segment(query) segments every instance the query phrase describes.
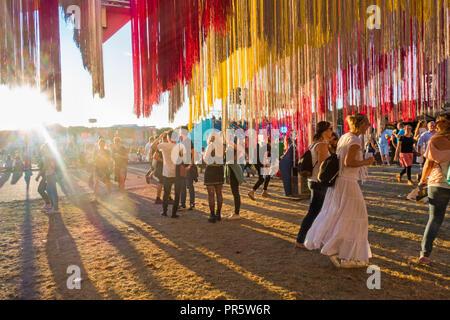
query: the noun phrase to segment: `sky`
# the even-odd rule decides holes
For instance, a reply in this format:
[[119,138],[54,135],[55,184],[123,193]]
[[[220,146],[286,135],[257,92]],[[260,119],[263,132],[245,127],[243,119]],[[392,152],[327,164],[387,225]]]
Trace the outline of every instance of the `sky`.
[[186,124],[188,120],[188,104],[184,105],[175,117],[174,123],[168,123],[168,104],[155,105],[151,117],[138,119],[133,112],[134,97],[131,37],[131,27],[130,22],[125,26],[103,45],[105,92],[105,98],[101,99],[92,95],[92,81],[90,75],[83,67],[80,52],[73,40],[73,27],[72,23],[67,24],[61,16],[60,21],[61,51],[62,81],[62,112],[58,113],[55,109],[39,92],[37,88],[17,88],[11,89],[5,86],[0,86],[0,108],[6,111],[0,119],[0,130],[11,130],[22,129],[44,123],[58,123],[65,126],[90,126],[88,119],[97,119],[95,126],[102,127],[123,124],[136,124],[141,126],[172,127]]

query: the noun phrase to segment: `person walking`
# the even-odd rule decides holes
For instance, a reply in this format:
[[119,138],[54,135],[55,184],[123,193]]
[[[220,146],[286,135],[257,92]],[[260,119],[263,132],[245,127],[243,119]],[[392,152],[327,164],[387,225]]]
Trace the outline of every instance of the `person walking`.
[[402,177],[406,172],[408,179],[408,185],[414,186],[414,182],[412,180],[411,175],[414,153],[417,153],[414,146],[415,141],[412,135],[412,127],[409,125],[407,125],[404,135],[400,137],[397,148],[395,158],[394,160],[396,161],[400,160],[400,165],[404,168],[401,173],[397,175],[398,182],[401,182]]
[[302,221],[295,245],[299,248],[305,248],[304,243],[307,234],[317,216],[322,208],[326,194],[328,188],[318,182],[319,169],[323,161],[324,161],[331,155],[329,151],[329,142],[333,134],[331,123],[324,121],[318,123],[315,134],[313,138],[313,145],[310,146],[313,168],[312,174],[308,181],[308,186],[311,191],[310,206],[307,214]]
[[95,201],[97,201],[98,193],[98,189],[100,181],[104,182],[107,188],[108,195],[111,194],[111,182],[110,180],[112,159],[110,151],[106,149],[106,143],[102,138],[98,142],[98,149],[94,155],[94,193]]
[[340,138],[337,149],[337,154],[340,164],[339,174],[333,187],[328,188],[321,211],[307,233],[304,245],[308,250],[321,249],[322,254],[329,256],[333,264],[339,268],[352,268],[363,267],[367,265],[372,255],[368,239],[368,216],[365,201],[358,182],[359,178],[363,180],[368,176],[366,166],[374,163],[374,157],[363,160],[363,154],[362,143],[359,136],[365,134],[370,125],[367,115],[359,114],[346,117],[351,131]]
[[431,264],[430,256],[433,248],[433,243],[437,235],[445,217],[446,209],[450,199],[450,178],[449,174],[450,156],[450,112],[439,117],[436,123],[438,131],[436,135],[431,138],[424,156],[426,160],[423,170],[422,177],[419,186],[423,186],[428,185],[429,208],[429,219],[424,232],[419,260],[418,262],[422,264]]
[[118,183],[121,196],[120,195],[119,200],[123,200],[123,196],[125,195],[125,183],[127,175],[127,171],[129,155],[128,149],[121,145],[121,140],[119,137],[115,137],[113,146],[111,147],[114,161],[114,167],[115,179]]
[[435,122],[432,121],[427,124],[428,131],[424,132],[418,139],[417,145],[418,151],[420,155],[419,163],[421,164],[421,171],[418,175],[418,181],[422,180],[421,179],[423,166],[425,161],[424,155],[427,149],[429,141],[430,141],[433,136],[437,134]]
[[50,214],[59,213],[59,198],[57,190],[56,180],[57,180],[56,176],[57,172],[57,165],[55,157],[51,153],[49,148],[46,144],[43,149],[44,163],[46,183],[46,190],[51,202],[51,208],[45,213]]
[[[216,137],[212,134],[209,139],[207,148],[205,149],[205,153],[203,157],[206,164],[206,167],[204,177],[204,183],[207,188],[208,194],[208,200],[210,211],[210,216],[207,222],[214,223],[217,221],[221,221],[221,211],[223,203],[223,193],[224,176],[223,153],[223,145],[215,142]],[[217,199],[217,207],[216,209],[215,202]]]
[[383,132],[381,134],[378,143],[379,141],[379,146],[380,150],[381,158],[383,165],[391,166],[390,165],[389,146],[389,138],[390,140],[389,132],[387,128],[385,128]]
[[271,196],[267,191],[271,178],[270,174],[264,175],[262,170],[266,165],[262,162],[264,162],[264,158],[271,158],[271,138],[272,137],[268,136],[267,146],[267,150],[265,155],[263,159],[260,158],[260,146],[257,142],[257,164],[255,165],[258,175],[258,180],[251,191],[247,194],[251,199],[255,201],[255,193],[259,188],[260,186],[264,184],[263,189],[262,196],[267,198]]
[[[172,139],[173,131],[172,130],[164,132],[153,144],[151,148],[160,151],[163,157],[163,172],[162,170],[164,194],[163,199],[163,211],[161,212],[161,216],[167,217],[170,193],[171,195],[172,186],[175,186],[175,197],[173,205],[171,218],[178,218],[177,212],[180,200],[181,184],[180,177],[177,177],[177,172],[176,159],[180,152],[184,153],[181,149],[182,145],[178,145],[178,149],[176,142]],[[159,143],[160,139],[167,139],[166,142]]]
[[44,145],[40,147],[39,152],[39,160],[38,167],[39,165],[39,170],[38,174],[35,179],[36,182],[39,182],[38,188],[37,190],[40,195],[44,201],[44,205],[41,209],[41,210],[46,211],[50,210],[52,206],[51,205],[51,201],[49,196],[46,190],[47,186],[46,176],[45,174],[44,155],[45,147]]

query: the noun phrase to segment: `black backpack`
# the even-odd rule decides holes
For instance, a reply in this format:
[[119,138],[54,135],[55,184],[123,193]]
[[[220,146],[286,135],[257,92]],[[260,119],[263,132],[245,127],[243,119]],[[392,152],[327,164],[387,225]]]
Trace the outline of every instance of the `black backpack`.
[[298,165],[298,171],[300,175],[306,177],[310,177],[315,166],[312,162],[312,154],[311,149],[316,145],[314,145],[306,151],[301,157],[299,160]]
[[340,167],[340,162],[338,156],[335,154],[333,154],[325,160],[321,165],[319,170],[318,179],[319,181],[323,186],[330,187],[334,186],[336,180],[338,176]]

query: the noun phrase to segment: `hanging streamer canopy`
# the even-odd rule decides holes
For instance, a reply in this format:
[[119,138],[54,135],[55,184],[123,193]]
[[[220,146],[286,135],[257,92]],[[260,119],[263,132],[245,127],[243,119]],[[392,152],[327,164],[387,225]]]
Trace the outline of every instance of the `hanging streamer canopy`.
[[191,81],[194,65],[198,64],[202,55],[202,44],[211,30],[220,33],[225,32],[226,14],[231,4],[231,0],[186,0],[182,1],[170,0],[131,0],[132,32],[133,56],[135,95],[135,111],[138,116],[142,115],[149,117],[152,105],[158,102],[161,94],[166,91],[171,91],[172,111],[176,112],[184,99],[184,86]]
[[41,91],[47,95],[51,102],[55,104],[58,111],[61,111],[61,73],[59,27],[58,2],[49,0],[1,0],[0,5],[0,84],[8,85],[12,87],[25,85],[33,87],[40,87]]
[[98,94],[100,98],[104,98],[105,94],[104,84],[103,53],[102,47],[103,43],[102,14],[102,0],[59,0],[61,7],[63,8],[66,21],[74,14],[71,8],[79,8],[79,24],[80,28],[74,28],[74,41],[80,50],[84,67],[92,75],[92,84],[93,96]]
[[[228,9],[214,14],[223,24],[222,33],[205,23],[204,9],[209,1],[189,0],[181,7],[170,1],[135,1],[132,16],[134,22],[133,41],[135,68],[136,114],[148,116],[152,105],[163,91],[170,91],[170,119],[186,99],[190,103],[190,125],[207,114],[214,101],[222,99],[222,121],[227,122],[243,120],[248,121],[250,127],[263,122],[264,127],[280,125],[280,119],[288,123],[298,141],[307,141],[310,137],[312,120],[331,120],[336,126],[338,105],[343,107],[344,115],[360,112],[367,114],[373,123],[415,120],[419,115],[435,113],[446,98],[448,60],[450,56],[449,13],[450,1],[440,0],[238,0],[210,2]],[[166,16],[176,17],[171,29],[167,27]],[[189,10],[200,10],[193,21]],[[236,96],[236,88],[242,89],[238,100]],[[148,17],[148,24],[138,25]],[[138,37],[135,30],[145,33]],[[181,19],[178,12],[186,12]],[[190,51],[192,42],[196,50]]]

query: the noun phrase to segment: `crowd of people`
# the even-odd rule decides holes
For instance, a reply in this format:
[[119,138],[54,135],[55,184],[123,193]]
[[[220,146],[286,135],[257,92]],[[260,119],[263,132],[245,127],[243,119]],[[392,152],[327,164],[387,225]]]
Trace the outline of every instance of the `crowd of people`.
[[[364,198],[358,182],[368,177],[367,166],[375,164],[378,152],[383,165],[391,166],[396,160],[403,169],[397,176],[399,183],[405,173],[408,178],[408,184],[415,185],[411,176],[411,170],[415,156],[423,169],[419,177],[418,187],[428,186],[430,218],[424,233],[421,253],[418,262],[428,264],[434,240],[442,223],[450,196],[449,178],[447,174],[450,160],[450,114],[443,114],[436,122],[420,123],[414,134],[411,125],[398,124],[398,131],[389,132],[385,129],[377,140],[366,134],[370,127],[370,123],[366,115],[358,114],[347,119],[351,131],[338,138],[329,122],[321,122],[317,124],[313,143],[309,149],[313,166],[307,182],[311,193],[309,210],[301,223],[295,244],[296,248],[311,250],[320,249],[322,253],[330,257],[331,262],[338,268],[358,268],[367,265],[372,256],[368,236],[368,214]],[[156,138],[152,138],[147,149],[148,158],[152,161],[152,166],[147,175],[148,179],[156,178],[158,182],[155,204],[162,204],[161,216],[167,216],[169,204],[172,204],[171,218],[178,218],[177,211],[185,206],[187,188],[190,192],[190,211],[195,208],[195,193],[194,182],[198,182],[198,165],[206,165],[204,176],[204,184],[208,193],[209,215],[208,221],[213,224],[222,220],[223,188],[224,183],[229,184],[233,195],[235,211],[228,219],[239,219],[241,200],[239,187],[244,181],[244,172],[251,164],[237,164],[237,158],[247,155],[248,150],[239,152],[236,142],[223,148],[214,147],[214,135],[209,138],[207,147],[201,154],[202,161],[195,164],[194,156],[197,151],[191,146],[191,162],[186,159],[186,147],[172,139],[172,130]],[[255,193],[262,185],[262,197],[270,197],[268,190],[272,175],[262,170],[266,165],[259,153],[260,145],[257,144],[257,160],[254,166],[258,177],[256,183],[248,194],[249,199],[256,200]],[[332,170],[325,165],[334,154],[338,162],[337,177],[331,186],[319,180],[323,170]],[[235,148],[234,161],[216,161],[223,158],[227,148]],[[285,152],[281,159],[288,157],[292,149],[292,143],[287,138]],[[270,137],[268,137],[265,157],[271,157]],[[183,163],[176,163],[173,158],[173,153],[183,159]],[[174,199],[171,198],[172,186],[175,186]],[[161,201],[162,191],[164,195]]]
[[[417,187],[422,188],[428,185],[429,209],[430,217],[424,233],[419,263],[429,263],[434,241],[442,224],[450,197],[450,191],[448,170],[450,161],[450,112],[438,117],[438,122],[420,122],[414,132],[411,125],[399,123],[396,130],[391,131],[387,128],[377,137],[369,132],[370,124],[367,116],[360,114],[348,117],[349,132],[339,138],[328,121],[317,123],[313,142],[308,148],[310,168],[305,174],[301,170],[302,185],[307,185],[310,193],[309,210],[301,223],[295,244],[296,248],[309,250],[320,249],[338,268],[355,268],[366,266],[372,256],[368,236],[368,216],[365,201],[358,182],[367,178],[368,172],[366,167],[375,163],[378,155],[380,165],[390,166],[396,162],[403,168],[396,177],[400,183],[406,173],[409,185],[416,186],[411,174],[414,160],[421,166]],[[156,137],[151,137],[142,152],[142,159],[150,163],[150,169],[146,175],[147,183],[155,179],[157,183],[155,204],[162,205],[161,216],[167,217],[172,204],[170,218],[179,218],[178,209],[194,210],[196,203],[195,184],[199,182],[199,174],[204,170],[204,183],[208,196],[209,213],[208,222],[213,223],[222,221],[223,185],[228,184],[234,199],[234,211],[226,219],[240,219],[241,199],[240,187],[245,181],[245,171],[249,175],[253,170],[258,179],[247,195],[252,201],[257,201],[256,192],[262,187],[261,197],[271,197],[268,191],[274,172],[268,169],[267,159],[276,155],[271,149],[271,136],[267,137],[263,145],[256,143],[256,164],[245,162],[249,154],[248,144],[243,150],[236,140],[217,148],[216,135],[212,134],[208,139],[207,146],[200,151],[194,148],[193,142],[188,149],[174,131],[167,131]],[[98,199],[100,182],[105,184],[108,196],[111,194],[111,178],[112,174],[119,187],[118,200],[124,199],[128,165],[130,158],[129,148],[123,146],[119,137],[115,137],[110,146],[101,136],[86,160],[90,176],[89,181],[94,191],[94,203]],[[51,214],[59,212],[57,182],[61,183],[63,170],[54,153],[47,144],[40,146],[38,158],[38,173],[35,179],[39,184],[37,189],[44,202],[43,211]],[[293,195],[291,182],[295,142],[287,137],[284,142],[284,153],[280,157],[280,170],[286,195]],[[12,158],[10,154],[2,154],[1,165],[6,170],[24,170],[28,188],[32,170],[30,156]],[[332,183],[325,183],[322,178],[334,158],[337,168]],[[234,155],[233,159],[225,158],[231,150]],[[188,193],[190,201],[186,207]]]

